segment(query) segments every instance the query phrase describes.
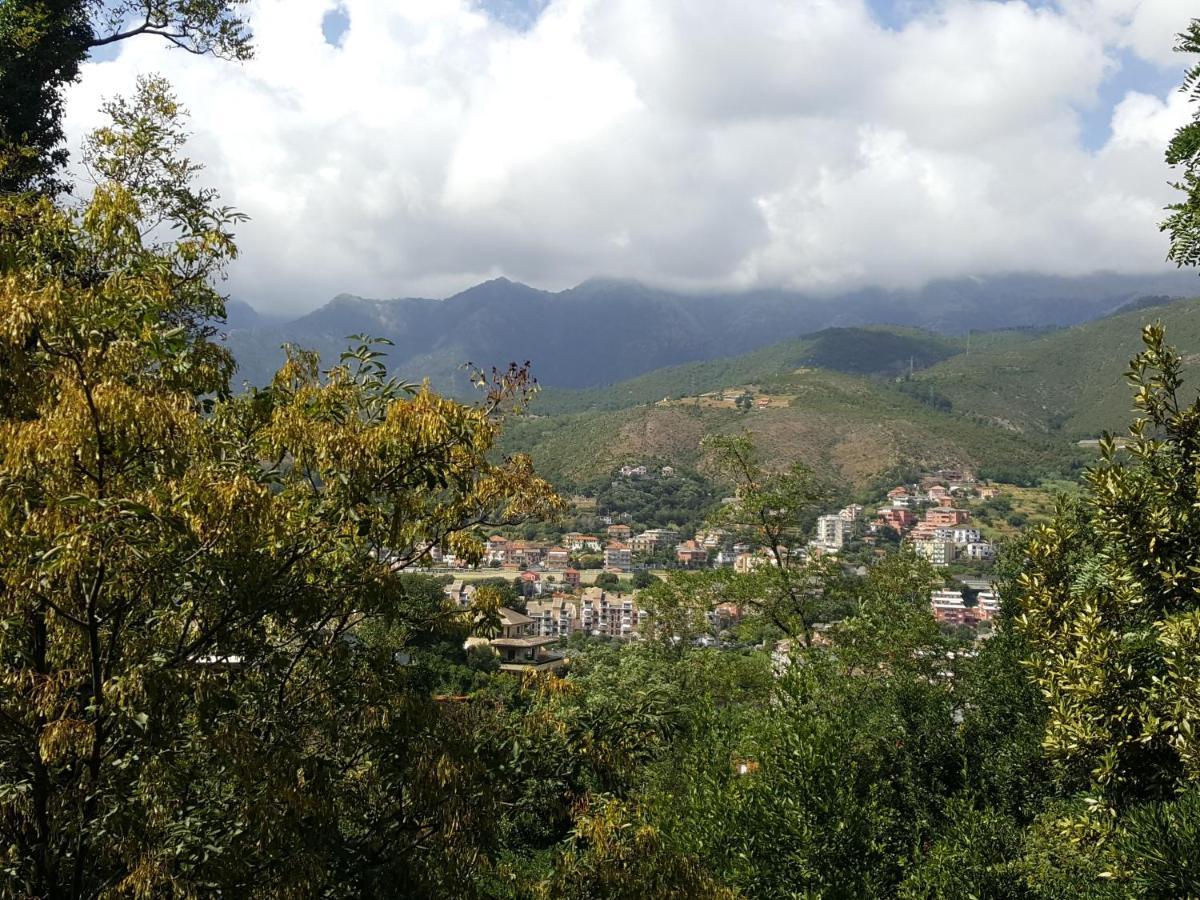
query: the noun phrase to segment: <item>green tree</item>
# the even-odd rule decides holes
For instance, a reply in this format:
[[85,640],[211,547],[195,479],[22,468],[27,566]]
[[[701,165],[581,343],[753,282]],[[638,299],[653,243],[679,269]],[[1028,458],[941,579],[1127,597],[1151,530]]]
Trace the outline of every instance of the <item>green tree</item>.
[[62,127],[64,88],[78,78],[80,65],[91,50],[142,35],[155,36],[189,52],[242,60],[251,54],[250,36],[239,11],[247,0],[0,0],[0,191],[38,189],[52,194],[67,187],[58,174],[67,158]]
[[788,634],[810,643],[819,605],[825,600],[825,589],[837,567],[826,561],[804,559],[804,543],[820,510],[831,500],[831,491],[801,462],[781,472],[769,472],[762,464],[749,436],[719,436],[708,437],[703,444],[720,476],[734,486],[734,502],[721,505],[710,518],[711,524],[729,532],[735,540],[745,541],[765,553],[765,560],[750,573],[730,580],[728,597],[756,610]]
[[[1170,235],[1168,258],[1180,266],[1200,266],[1200,108],[1193,112],[1192,121],[1179,128],[1167,147],[1166,160],[1172,168],[1182,168],[1181,178],[1173,186],[1185,196],[1176,203],[1169,206],[1170,214],[1162,223],[1161,229]],[[1180,52],[1200,55],[1200,19],[1193,19],[1186,30],[1179,35],[1176,48]],[[1200,61],[1188,69],[1182,89],[1190,94],[1193,103],[1200,101]]]
[[25,195],[0,195],[0,414],[0,895],[58,897],[219,893],[263,896],[372,893],[379,879],[455,880],[491,828],[477,789],[491,751],[473,739],[485,710],[438,707],[421,687],[419,669],[398,661],[396,640],[366,640],[369,623],[395,621],[407,594],[399,574],[437,546],[477,559],[480,524],[511,524],[559,505],[524,457],[490,462],[504,405],[528,383],[523,372],[504,374],[479,406],[463,405],[390,379],[368,343],[349,352],[325,372],[314,355],[294,350],[270,388],[231,398],[227,388],[233,362],[211,336],[224,306],[212,283],[235,252],[231,231],[239,217],[190,184],[197,168],[179,157],[181,109],[161,80],[141,81],[136,102],[108,106],[113,122],[88,144],[91,167],[101,181],[80,209]]

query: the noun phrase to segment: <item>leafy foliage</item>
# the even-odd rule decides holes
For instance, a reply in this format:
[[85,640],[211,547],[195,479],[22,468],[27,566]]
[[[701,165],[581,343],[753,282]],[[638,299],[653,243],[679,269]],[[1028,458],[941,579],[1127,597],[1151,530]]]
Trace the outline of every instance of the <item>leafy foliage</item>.
[[245,0],[5,0],[0,3],[0,191],[16,191],[32,189],[54,194],[69,188],[59,172],[67,160],[62,124],[64,88],[78,78],[79,68],[90,50],[141,35],[156,36],[190,52],[243,60],[251,54],[250,34],[238,12]]

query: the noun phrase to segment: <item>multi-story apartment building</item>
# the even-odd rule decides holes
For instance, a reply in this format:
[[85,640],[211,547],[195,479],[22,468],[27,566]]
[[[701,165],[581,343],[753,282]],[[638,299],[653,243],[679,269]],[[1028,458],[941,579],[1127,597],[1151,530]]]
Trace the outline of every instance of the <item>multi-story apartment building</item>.
[[816,527],[815,541],[827,548],[836,549],[843,547],[850,532],[849,523],[838,514],[818,516]]
[[631,538],[629,543],[632,552],[642,554],[653,553],[664,548],[670,547],[677,543],[680,537],[679,532],[669,529],[650,529]]
[[933,592],[931,596],[931,604],[934,616],[939,623],[975,627],[982,623],[992,621],[999,613],[1000,606],[998,597],[993,590],[985,590],[977,593],[974,605],[967,606],[962,591],[957,589],[941,589]]
[[962,526],[957,527],[941,526],[935,529],[934,535],[937,540],[947,540],[961,546],[980,541],[980,529]]
[[625,638],[632,637],[648,616],[646,611],[639,609],[632,595],[616,595],[608,593],[599,588],[587,588],[579,600],[579,621],[581,630],[589,634]]
[[530,601],[527,605],[526,614],[532,621],[531,629],[536,635],[565,637],[570,635],[579,628],[580,617],[578,600],[560,595],[554,595],[551,599]]
[[942,540],[933,539],[931,540],[918,540],[913,542],[914,551],[925,558],[936,567],[946,567],[957,558],[957,547],[953,542]]
[[969,520],[969,514],[966,510],[949,507],[938,507],[928,509],[925,514],[925,521],[936,527],[955,526],[963,524]]
[[984,541],[975,541],[967,544],[965,548],[965,553],[968,559],[980,561],[990,560],[995,558],[995,550],[991,543]]

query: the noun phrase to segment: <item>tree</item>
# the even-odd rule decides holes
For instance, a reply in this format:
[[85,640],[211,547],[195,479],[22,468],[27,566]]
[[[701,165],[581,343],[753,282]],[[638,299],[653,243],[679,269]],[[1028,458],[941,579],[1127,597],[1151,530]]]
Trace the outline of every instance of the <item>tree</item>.
[[58,174],[67,158],[62,127],[63,89],[78,78],[80,66],[91,50],[142,35],[156,36],[188,52],[241,60],[251,56],[251,44],[246,24],[238,12],[247,0],[32,0],[0,0],[0,191],[40,190],[52,194],[68,187]]
[[[365,640],[364,627],[394,619],[407,594],[399,575],[436,545],[469,559],[481,555],[480,525],[510,525],[560,505],[524,457],[490,460],[505,405],[525,391],[527,372],[502,372],[479,406],[462,405],[390,378],[367,341],[325,371],[313,354],[294,349],[269,389],[229,396],[230,358],[211,336],[225,309],[213,281],[236,252],[231,231],[239,217],[192,184],[198,168],[181,157],[181,108],[160,80],[141,81],[136,102],[109,104],[113,124],[89,142],[89,162],[100,183],[79,210],[27,195],[0,196],[0,489],[0,890],[37,896],[323,893],[323,884],[360,896],[381,878],[455,878],[462,874],[455,848],[486,834],[488,812],[472,787],[481,776],[472,739],[481,710],[439,709],[413,680],[417,673],[397,661],[395,642]],[[440,861],[427,870],[413,852],[419,844]]]
[[[1169,144],[1166,153],[1166,161],[1174,168],[1182,167],[1182,176],[1173,186],[1184,195],[1183,199],[1169,206],[1170,214],[1160,226],[1170,237],[1169,259],[1181,267],[1200,265],[1200,108],[1193,112],[1192,121],[1179,128]],[[1200,54],[1200,19],[1193,19],[1186,30],[1178,36],[1176,48],[1180,53]],[[1200,101],[1200,61],[1192,65],[1187,72],[1182,90],[1189,92],[1193,103]]]
[[782,472],[770,473],[759,462],[756,449],[748,436],[711,436],[703,442],[716,470],[735,487],[735,500],[716,509],[710,523],[729,532],[735,538],[762,549],[767,558],[749,574],[730,580],[730,599],[739,600],[757,609],[783,631],[810,644],[817,606],[824,596],[824,585],[836,567],[822,560],[803,561],[800,549],[822,506],[830,500],[830,492],[803,463],[796,463]]
[[649,587],[656,583],[659,579],[649,571],[645,569],[639,569],[633,573],[632,580],[632,586],[636,589],[644,589]]
[[1166,345],[1162,325],[1155,323],[1143,329],[1144,350],[1133,360],[1128,374],[1140,413],[1122,447],[1109,435],[1101,440],[1101,461],[1085,475],[1087,492],[1078,504],[1063,504],[1052,523],[1035,528],[1026,545],[1027,561],[1019,580],[1019,628],[1029,648],[1028,668],[1049,704],[1043,746],[1056,765],[1064,788],[1086,797],[1087,804],[1065,817],[1065,839],[1101,854],[1112,878],[1156,878],[1141,863],[1121,853],[1131,827],[1171,818],[1177,798],[1200,782],[1200,691],[1200,511],[1200,400],[1183,403],[1183,359]]

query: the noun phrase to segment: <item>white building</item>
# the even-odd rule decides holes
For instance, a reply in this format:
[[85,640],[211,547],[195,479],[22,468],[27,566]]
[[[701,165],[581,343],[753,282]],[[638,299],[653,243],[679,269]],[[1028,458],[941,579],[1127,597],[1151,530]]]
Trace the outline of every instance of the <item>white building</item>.
[[844,544],[850,532],[850,524],[838,514],[819,516],[817,520],[815,542],[829,548],[840,549]]
[[990,543],[976,540],[966,544],[965,552],[968,559],[984,561],[994,559],[995,555],[994,547]]

